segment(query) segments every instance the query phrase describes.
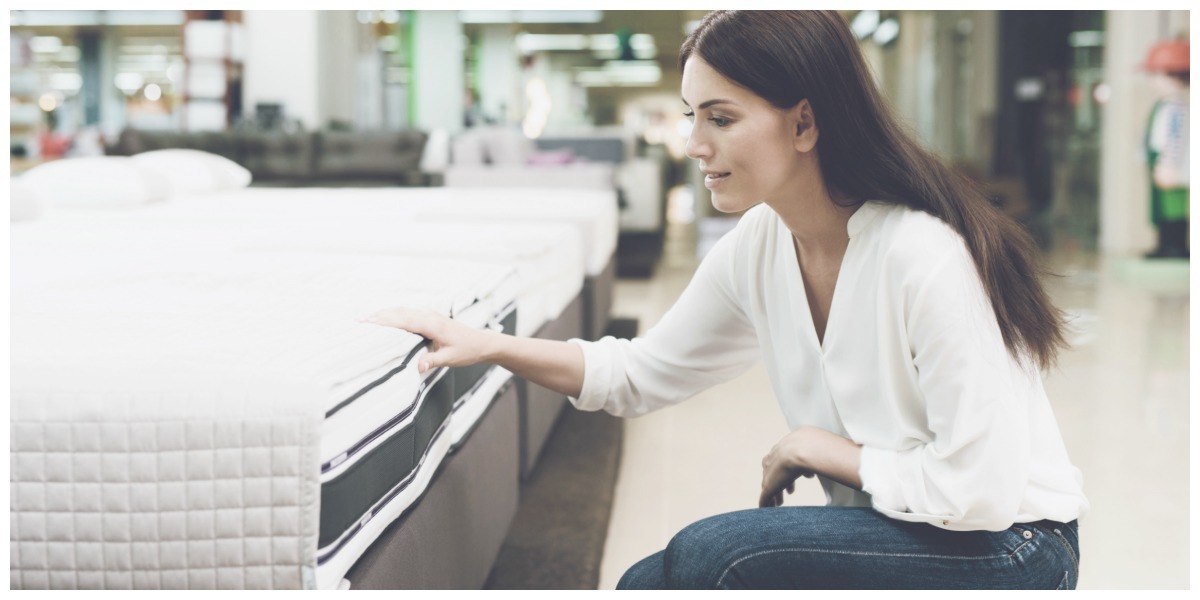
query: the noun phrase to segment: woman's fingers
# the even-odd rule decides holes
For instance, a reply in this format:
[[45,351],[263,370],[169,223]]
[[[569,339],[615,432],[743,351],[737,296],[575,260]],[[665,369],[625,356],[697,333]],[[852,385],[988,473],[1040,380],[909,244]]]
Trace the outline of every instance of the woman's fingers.
[[760,495],[758,506],[760,507],[771,507],[775,506],[774,498],[764,490]]
[[418,371],[423,374],[433,368],[463,366],[480,362],[486,349],[487,331],[473,329],[434,311],[404,308],[393,308],[380,311],[359,321],[367,323],[398,328],[423,337],[429,341],[426,351],[417,361]]
[[382,310],[359,321],[363,322],[397,328],[428,338],[435,338],[436,317],[441,316],[431,311],[423,311],[399,307]]
[[431,345],[431,350],[422,355],[419,359],[418,364],[418,371],[421,375],[431,369],[447,366],[460,366],[460,362],[455,359],[455,355],[452,349],[447,348],[433,349]]
[[801,477],[811,478],[815,475],[812,471],[805,471],[796,472],[785,470],[769,456],[764,461],[764,471],[760,494],[759,507],[767,507],[780,506],[784,503],[785,493],[790,494],[794,493],[796,478]]
[[781,505],[783,500],[783,490],[789,485],[787,481],[779,478],[777,473],[772,469],[768,468],[764,474],[760,496],[759,507],[772,507]]

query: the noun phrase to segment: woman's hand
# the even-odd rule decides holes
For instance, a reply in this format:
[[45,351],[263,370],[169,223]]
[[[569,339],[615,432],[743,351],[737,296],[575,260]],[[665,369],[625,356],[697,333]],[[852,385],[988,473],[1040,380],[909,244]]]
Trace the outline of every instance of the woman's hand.
[[784,492],[793,493],[796,479],[800,477],[813,477],[816,473],[802,467],[799,459],[804,450],[806,427],[802,427],[790,433],[775,444],[762,461],[763,475],[759,501],[759,507],[773,507],[782,505],[784,498]]
[[782,506],[785,489],[788,494],[794,492],[794,481],[800,477],[812,477],[819,474],[856,489],[861,489],[862,485],[858,473],[862,448],[850,440],[822,429],[809,426],[801,426],[784,437],[771,449],[763,460],[763,477],[759,502],[760,507]]
[[363,322],[398,328],[429,339],[431,343],[429,350],[420,360],[417,370],[422,374],[432,368],[463,366],[487,361],[490,337],[496,335],[490,331],[473,329],[433,311],[403,308],[393,308],[384,310],[362,320]]

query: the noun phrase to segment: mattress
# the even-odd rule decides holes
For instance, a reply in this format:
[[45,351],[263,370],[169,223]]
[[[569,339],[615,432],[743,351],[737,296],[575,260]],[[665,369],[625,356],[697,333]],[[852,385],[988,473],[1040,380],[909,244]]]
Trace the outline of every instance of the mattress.
[[[245,253],[178,249],[157,261],[137,262],[132,251],[117,249],[94,254],[102,258],[47,252],[14,242],[12,317],[10,580],[12,587],[333,587],[380,531],[418,498],[444,456],[462,441],[511,375],[499,368],[441,369],[418,376],[413,363],[424,350],[424,340],[407,332],[361,323],[354,318],[395,303],[427,307],[474,326],[510,329],[516,324],[513,270],[461,261],[288,253]],[[77,277],[105,261],[116,263],[104,277]]]
[[515,224],[506,225],[425,223],[379,219],[338,227],[316,222],[259,222],[252,218],[244,221],[224,222],[204,222],[120,220],[100,223],[78,221],[25,223],[12,228],[13,244],[20,251],[66,255],[70,270],[37,268],[38,256],[31,256],[22,262],[31,277],[64,276],[69,272],[69,279],[112,277],[118,264],[89,248],[121,249],[141,272],[154,262],[171,271],[180,258],[177,251],[163,256],[144,252],[144,248],[186,249],[203,264],[209,251],[308,252],[342,255],[353,254],[463,260],[515,267],[519,321],[515,329],[516,335],[531,336],[545,323],[556,318],[584,287],[582,250],[569,226],[558,224],[527,225]]
[[600,274],[615,252],[618,235],[618,208],[614,191],[542,188],[479,189],[469,188],[245,188],[208,194],[179,196],[165,202],[126,209],[57,209],[44,216],[49,220],[181,222],[196,223],[294,223],[303,222],[342,226],[379,221],[410,221],[450,223],[563,224],[573,228],[583,248],[585,271],[589,277]]

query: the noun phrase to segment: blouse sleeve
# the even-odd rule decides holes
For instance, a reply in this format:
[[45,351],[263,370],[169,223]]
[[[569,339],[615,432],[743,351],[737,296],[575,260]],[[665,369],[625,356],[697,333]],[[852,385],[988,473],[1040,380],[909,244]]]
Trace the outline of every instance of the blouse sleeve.
[[863,446],[859,475],[875,509],[895,519],[933,524],[949,530],[1002,530],[1011,526],[1024,495],[1029,471],[1029,406],[1034,389],[1030,377],[1040,377],[1030,364],[1022,366],[1009,356],[989,301],[965,245],[955,236],[955,245],[911,292],[905,322],[917,378],[917,387],[925,402],[928,439],[916,439],[901,449]]
[[702,261],[685,291],[660,321],[643,336],[630,340],[605,337],[595,343],[573,339],[583,350],[585,366],[584,382],[579,397],[570,400],[580,410],[603,410],[618,416],[639,416],[660,408],[680,402],[711,386],[730,380],[746,371],[759,360],[760,352],[752,324],[739,304],[734,289],[736,242],[740,227],[722,237]]

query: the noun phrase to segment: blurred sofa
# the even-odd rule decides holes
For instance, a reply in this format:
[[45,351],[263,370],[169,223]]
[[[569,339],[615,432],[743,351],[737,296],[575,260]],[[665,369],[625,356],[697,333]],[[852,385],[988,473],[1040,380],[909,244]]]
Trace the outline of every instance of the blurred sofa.
[[422,131],[329,131],[299,132],[242,130],[191,133],[126,129],[106,151],[110,155],[131,156],[145,151],[178,148],[201,150],[228,158],[248,169],[256,185],[295,186],[330,185],[397,185],[406,186],[427,185],[427,178],[421,168],[421,158],[428,136]]

